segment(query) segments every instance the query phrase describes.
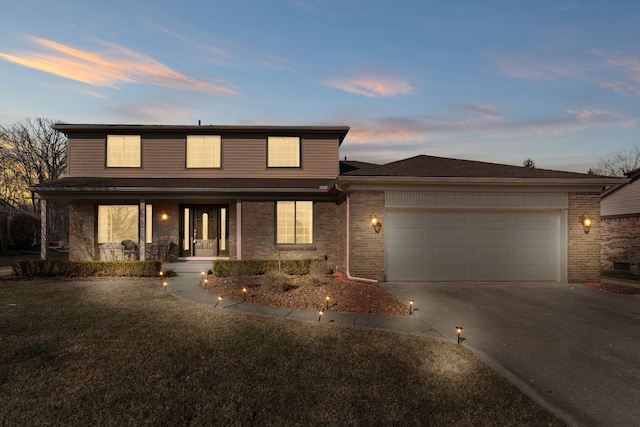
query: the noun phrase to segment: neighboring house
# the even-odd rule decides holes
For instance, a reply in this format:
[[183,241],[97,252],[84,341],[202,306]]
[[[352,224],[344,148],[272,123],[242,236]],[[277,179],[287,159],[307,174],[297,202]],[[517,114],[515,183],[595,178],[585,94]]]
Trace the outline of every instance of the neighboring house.
[[4,251],[8,249],[9,235],[9,226],[11,217],[15,214],[16,208],[12,205],[3,199],[0,199],[0,251]]
[[[405,281],[580,281],[599,279],[600,189],[623,181],[589,175],[426,156],[419,156],[383,165],[339,160],[339,148],[350,128],[343,126],[192,126],[134,125],[54,125],[69,137],[69,166],[66,178],[34,186],[43,200],[66,200],[70,207],[70,259],[96,260],[125,257],[121,242],[129,240],[136,242],[139,259],[160,255],[158,245],[169,241],[171,258],[185,260],[274,258],[277,249],[283,258],[324,257],[330,267],[357,279]],[[589,234],[583,230],[582,219],[592,220]]]
[[602,242],[601,260],[603,270],[613,270],[640,274],[640,169],[627,174],[628,182],[610,188],[602,194],[601,202]]

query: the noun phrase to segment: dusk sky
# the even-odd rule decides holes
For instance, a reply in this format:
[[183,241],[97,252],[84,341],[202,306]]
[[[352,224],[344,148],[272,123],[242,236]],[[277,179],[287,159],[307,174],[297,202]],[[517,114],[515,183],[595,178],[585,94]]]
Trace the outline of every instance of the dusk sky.
[[0,16],[0,126],[31,117],[42,117],[72,123],[112,123],[196,125],[200,119],[203,125],[344,125],[352,127],[341,149],[341,156],[363,161],[386,162],[421,154],[520,165],[528,156],[541,168],[585,172],[603,157],[640,143],[640,1],[516,1],[449,0],[445,1],[249,0],[204,1],[128,0],[93,1],[3,0]]

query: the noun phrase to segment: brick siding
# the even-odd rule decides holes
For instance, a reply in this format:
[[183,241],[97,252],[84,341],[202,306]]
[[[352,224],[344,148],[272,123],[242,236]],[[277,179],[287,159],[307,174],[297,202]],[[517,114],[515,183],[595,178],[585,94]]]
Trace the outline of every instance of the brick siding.
[[606,218],[601,219],[601,225],[602,229],[601,234],[601,266],[603,270],[614,270],[614,263],[628,263],[630,268],[630,272],[636,274],[640,274],[640,215],[635,217],[615,218],[610,219]]
[[[275,201],[242,201],[242,259],[273,259],[277,257],[274,246],[275,238]],[[337,260],[336,251],[336,206],[334,202],[314,202],[314,245],[279,245],[281,259],[293,259],[322,257],[326,256],[328,266],[332,269]]]
[[[600,208],[600,193],[570,193],[567,219],[568,223],[568,282],[598,282],[600,278],[600,237],[601,233]],[[591,218],[592,224],[589,233],[585,234],[579,217],[584,214]]]
[[96,212],[96,205],[92,203],[69,203],[69,260],[88,261],[96,260],[97,251],[95,242],[96,228],[95,216]]
[[[357,191],[350,192],[349,234],[350,232],[349,264],[350,276],[372,279],[381,281],[385,280],[384,269],[384,240],[385,228],[384,208],[385,200],[384,191]],[[382,224],[382,230],[377,234],[371,224],[371,215],[375,215]]]

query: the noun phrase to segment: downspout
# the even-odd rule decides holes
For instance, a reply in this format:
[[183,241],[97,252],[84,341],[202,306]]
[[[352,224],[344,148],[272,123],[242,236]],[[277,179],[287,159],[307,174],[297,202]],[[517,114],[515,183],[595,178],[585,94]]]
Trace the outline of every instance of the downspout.
[[[345,263],[346,275],[347,279],[367,283],[378,283],[378,280],[357,277],[351,276],[349,271],[350,247],[350,197],[348,193],[346,196],[346,246]],[[340,192],[344,192],[336,182],[335,186]]]

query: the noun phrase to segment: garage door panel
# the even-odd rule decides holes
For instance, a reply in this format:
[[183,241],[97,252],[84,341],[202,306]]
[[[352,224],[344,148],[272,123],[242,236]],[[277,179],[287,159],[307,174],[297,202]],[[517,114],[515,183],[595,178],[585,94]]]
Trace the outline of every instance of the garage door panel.
[[503,247],[485,247],[481,248],[477,248],[475,251],[475,257],[477,261],[481,262],[485,262],[490,261],[494,264],[505,265],[509,265],[509,261],[510,249]]
[[385,233],[387,256],[387,280],[444,281],[555,281],[559,279],[560,222],[560,212],[466,212],[390,211],[385,214],[387,224]]

